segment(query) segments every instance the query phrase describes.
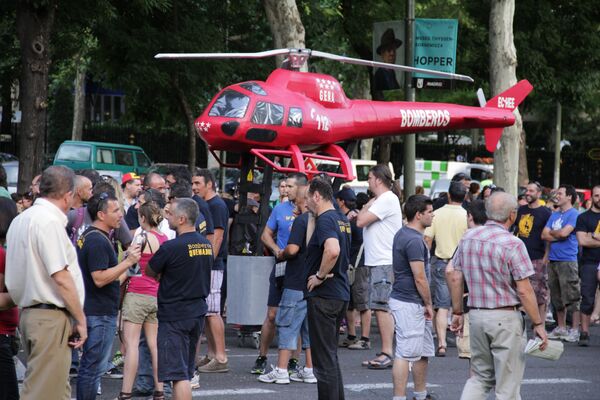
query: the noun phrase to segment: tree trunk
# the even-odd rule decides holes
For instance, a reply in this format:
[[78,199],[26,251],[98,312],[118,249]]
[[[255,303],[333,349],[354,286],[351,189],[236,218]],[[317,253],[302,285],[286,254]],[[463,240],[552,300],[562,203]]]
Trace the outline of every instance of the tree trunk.
[[185,117],[188,135],[188,165],[191,172],[192,172],[196,166],[196,132],[194,122],[194,116],[190,105],[185,94],[181,88],[177,77],[172,77],[171,83],[175,91],[181,110]]
[[12,105],[11,90],[12,86],[8,80],[6,82],[2,82],[0,89],[1,89],[0,98],[1,96],[2,114],[2,119],[0,127],[0,134],[5,135],[11,135],[12,111]]
[[[517,57],[513,39],[513,21],[515,6],[514,0],[492,0],[491,4],[489,28],[490,60],[490,80],[492,95],[493,97],[517,83],[516,75]],[[516,119],[514,126],[505,128],[500,142],[502,146],[494,153],[494,180],[495,184],[504,188],[507,192],[516,195],[518,190],[519,148],[520,134],[522,130],[522,120],[518,108],[514,112]]]
[[525,186],[529,183],[528,167],[526,149],[526,133],[523,128],[520,135],[519,148],[519,166],[518,181],[520,186]]
[[72,135],[72,140],[76,140],[81,141],[83,138],[83,128],[85,116],[85,87],[86,67],[83,65],[78,65],[76,73],[75,84],[74,109]]
[[[305,48],[305,30],[295,0],[263,0],[265,10],[273,36],[274,44],[274,48]],[[277,67],[280,67],[284,59],[284,56],[276,56]]]
[[46,121],[48,102],[48,73],[50,64],[49,47],[50,37],[54,21],[56,5],[54,1],[43,2],[25,1],[19,1],[17,8],[17,28],[20,45],[22,71],[21,69],[19,98],[22,115],[19,137],[20,136],[18,192],[24,192],[29,188],[32,178],[42,170],[44,158]]

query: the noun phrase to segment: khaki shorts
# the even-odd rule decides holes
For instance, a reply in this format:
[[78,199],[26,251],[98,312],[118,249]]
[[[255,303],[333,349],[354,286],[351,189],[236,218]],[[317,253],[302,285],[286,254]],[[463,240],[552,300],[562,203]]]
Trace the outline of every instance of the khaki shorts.
[[355,278],[354,282],[351,287],[351,299],[348,308],[351,310],[364,311],[369,309],[369,284],[370,268],[362,266],[355,269]]
[[581,296],[580,287],[580,281],[578,271],[578,262],[572,262],[551,261],[548,265],[548,282],[550,290],[551,301],[554,308],[559,311],[563,310],[568,306],[572,306],[574,311],[578,311]]
[[157,316],[157,298],[153,296],[128,292],[125,296],[123,304],[122,313],[123,320],[125,320],[136,324],[151,323],[155,324],[158,323]]
[[458,358],[469,359],[471,358],[470,338],[469,321],[469,314],[465,313],[463,317],[463,330],[462,337],[457,336],[456,341],[457,348],[458,352]]
[[542,258],[537,260],[531,260],[532,264],[534,268],[534,275],[530,276],[530,282],[535,293],[538,306],[539,305],[547,305],[549,298],[548,277],[548,273],[547,268],[544,264]]

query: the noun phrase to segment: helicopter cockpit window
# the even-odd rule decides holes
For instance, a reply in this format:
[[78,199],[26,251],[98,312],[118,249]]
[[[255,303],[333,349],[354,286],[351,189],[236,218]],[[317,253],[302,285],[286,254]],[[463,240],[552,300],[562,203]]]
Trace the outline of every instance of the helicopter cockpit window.
[[271,103],[258,101],[254,113],[252,117],[252,123],[256,124],[265,125],[281,125],[283,121],[284,110],[283,106]]
[[291,107],[289,112],[287,126],[300,128],[302,127],[302,123],[303,117],[301,108]]
[[245,82],[240,84],[241,87],[247,90],[259,95],[266,96],[267,94],[261,86],[255,82]]
[[226,90],[218,98],[213,105],[209,113],[209,116],[215,116],[237,118],[243,118],[247,110],[250,99],[249,97],[233,90]]

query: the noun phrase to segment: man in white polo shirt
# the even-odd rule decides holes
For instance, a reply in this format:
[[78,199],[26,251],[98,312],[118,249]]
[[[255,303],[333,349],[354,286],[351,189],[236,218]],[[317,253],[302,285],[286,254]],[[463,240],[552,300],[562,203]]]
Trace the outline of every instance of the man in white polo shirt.
[[[27,357],[27,369],[21,395],[21,399],[70,399],[69,368],[71,360],[71,347],[80,348],[87,338],[86,320],[82,307],[84,299],[84,286],[75,250],[66,233],[67,218],[66,214],[72,203],[75,173],[65,166],[52,166],[45,170],[40,181],[40,196],[31,207],[14,219],[7,234],[6,286],[14,302],[22,309],[20,327]],[[75,322],[73,327],[71,319]]]
[[371,369],[384,369],[391,368],[393,363],[392,347],[394,328],[394,324],[388,304],[394,278],[392,266],[392,251],[394,235],[402,226],[402,217],[399,198],[391,190],[393,183],[393,177],[388,167],[379,163],[371,169],[368,174],[369,189],[375,196],[362,208],[357,217],[357,226],[363,229],[363,237],[365,260],[365,265],[371,267],[370,282],[370,309],[374,309],[382,341],[382,350],[376,358],[363,364]]

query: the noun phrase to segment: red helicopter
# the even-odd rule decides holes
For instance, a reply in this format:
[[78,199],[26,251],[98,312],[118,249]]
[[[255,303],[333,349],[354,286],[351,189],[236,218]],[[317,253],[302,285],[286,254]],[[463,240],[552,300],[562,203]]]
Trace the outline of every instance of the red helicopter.
[[[222,150],[239,153],[250,153],[279,172],[301,172],[310,176],[318,173],[318,159],[340,163],[341,172],[328,175],[346,180],[354,179],[349,156],[337,143],[381,136],[396,135],[427,131],[480,128],[484,129],[487,150],[492,152],[496,149],[503,129],[515,123],[514,111],[534,87],[525,79],[487,102],[480,98],[481,107],[475,107],[442,103],[420,102],[353,100],[347,98],[339,82],[330,75],[299,71],[310,56],[330,59],[347,63],[414,72],[422,72],[432,75],[472,82],[469,76],[357,59],[306,49],[280,49],[256,53],[231,53],[157,54],[154,58],[173,59],[258,58],[287,54],[286,69],[275,69],[265,81],[251,81],[230,85],[219,92],[195,122],[196,130],[217,160],[223,165],[216,152]],[[288,158],[290,163],[280,162]]]

